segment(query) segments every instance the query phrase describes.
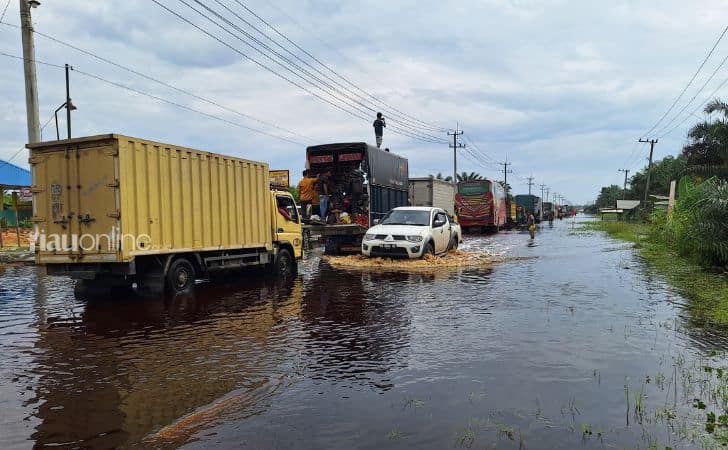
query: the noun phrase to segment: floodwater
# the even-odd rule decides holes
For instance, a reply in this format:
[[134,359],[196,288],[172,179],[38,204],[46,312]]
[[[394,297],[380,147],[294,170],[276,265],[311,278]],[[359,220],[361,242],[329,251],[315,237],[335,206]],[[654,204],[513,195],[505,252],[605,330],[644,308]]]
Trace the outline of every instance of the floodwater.
[[555,222],[553,228],[543,224],[534,241],[519,231],[467,238],[464,248],[517,258],[491,267],[447,268],[429,273],[334,269],[314,254],[301,263],[297,279],[279,283],[262,281],[257,273],[243,273],[215,283],[198,284],[195,294],[176,298],[76,299],[70,280],[47,277],[35,267],[9,266],[0,275],[0,448],[170,448],[359,448],[698,448],[717,445],[722,426],[706,431],[706,414],[728,408],[728,388],[723,381],[727,335],[694,323],[681,297],[639,259],[629,245],[595,234],[572,229],[572,222]]

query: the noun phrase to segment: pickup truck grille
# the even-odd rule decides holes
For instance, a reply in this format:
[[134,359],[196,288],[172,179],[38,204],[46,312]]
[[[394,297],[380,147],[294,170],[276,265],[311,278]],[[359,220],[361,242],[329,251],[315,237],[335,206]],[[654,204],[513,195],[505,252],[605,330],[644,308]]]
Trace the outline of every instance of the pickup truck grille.
[[405,236],[401,235],[394,235],[392,236],[395,241],[404,241],[406,239]]
[[387,235],[385,234],[378,234],[374,237],[378,240],[382,240],[386,239]]

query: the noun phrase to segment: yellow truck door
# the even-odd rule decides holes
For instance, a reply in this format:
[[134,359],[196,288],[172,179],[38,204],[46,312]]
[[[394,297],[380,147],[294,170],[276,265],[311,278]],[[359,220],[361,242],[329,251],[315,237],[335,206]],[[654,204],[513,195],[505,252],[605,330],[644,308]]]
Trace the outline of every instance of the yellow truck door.
[[32,151],[31,163],[34,171],[33,184],[34,200],[36,204],[34,220],[40,233],[38,258],[40,263],[81,262],[99,262],[116,261],[119,234],[118,208],[117,152],[112,141],[98,141],[90,143],[59,145],[59,147]]
[[290,194],[284,193],[274,193],[273,198],[274,205],[273,205],[277,238],[280,241],[287,241],[293,246],[295,259],[302,257],[302,231],[301,222],[297,207],[294,200]]

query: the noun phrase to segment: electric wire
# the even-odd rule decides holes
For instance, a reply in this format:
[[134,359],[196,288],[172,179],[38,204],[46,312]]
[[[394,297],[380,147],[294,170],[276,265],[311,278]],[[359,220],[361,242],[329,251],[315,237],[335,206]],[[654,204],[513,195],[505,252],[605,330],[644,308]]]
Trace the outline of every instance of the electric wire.
[[684,117],[682,121],[677,124],[672,128],[668,131],[662,134],[659,138],[662,138],[670,134],[678,128],[709,101],[714,98],[715,94],[727,84],[728,84],[728,78],[726,78],[711,94],[688,115]]
[[723,30],[719,37],[696,71],[677,97],[670,106],[655,124],[645,133],[641,136],[645,137],[659,126],[659,125],[667,116],[677,104],[687,90],[692,84],[707,62],[725,35],[728,31],[728,25]]
[[[34,30],[34,34],[50,40],[58,44],[62,45],[123,70],[191,97],[229,112],[259,123],[299,137],[312,142],[316,140],[296,132],[257,118],[221,104],[215,101],[206,98],[187,90],[178,87],[170,83],[158,79],[135,69],[94,53],[88,50],[79,47],[47,34]],[[17,28],[21,27],[4,22],[0,22],[2,24]]]
[[[241,128],[245,129],[274,138],[298,145],[305,146],[305,144],[283,136],[280,136],[261,130],[212,114],[169,100],[159,96],[142,91],[139,89],[131,87],[79,69],[74,67],[72,70],[77,73],[96,80],[161,102],[192,112]],[[34,63],[62,69],[66,67],[55,64],[42,61],[35,59]],[[0,55],[20,60],[25,60],[26,58],[1,52]]]
[[[247,60],[298,88],[336,108],[354,117],[364,120],[368,122],[370,118],[358,114],[324,97],[286,76],[276,71],[265,64],[253,58],[238,48],[232,45],[193,22],[176,11],[172,10],[157,0],[150,0],[155,4],[189,25],[223,45],[227,47]],[[407,132],[392,128],[391,132],[427,142],[436,143],[443,143],[443,140],[434,140],[417,136]]]
[[[348,85],[384,106],[404,118],[410,119],[409,123],[419,123],[422,128],[434,131],[446,132],[449,129],[430,124],[405,113],[393,107],[378,97],[373,95],[360,87],[333,69],[328,65],[321,61],[315,56],[303,48],[284,34],[277,28],[239,0],[233,0],[239,5],[264,24],[275,33],[327,70],[342,80]],[[276,9],[295,23],[295,21],[287,14],[267,1],[267,3]],[[300,24],[296,24],[301,28],[304,29]]]
[[5,6],[1,15],[0,16],[0,22],[3,20],[8,10],[11,0],[8,0]]
[[[725,64],[728,60],[728,54],[715,69],[707,80],[693,96],[669,122],[658,130],[655,134],[663,134],[665,130],[669,128],[687,108],[707,86],[713,79],[718,72]],[[684,123],[690,115],[694,114],[694,110],[693,112],[680,123]]]
[[[177,0],[221,29],[269,60],[288,72],[333,98],[358,111],[366,114],[377,111],[360,102],[318,77],[265,44],[208,6],[198,0],[192,0],[200,6],[235,30],[252,40],[258,45],[252,44],[231,31],[209,16],[193,6],[185,0]],[[405,130],[412,134],[421,134],[423,138],[434,140],[440,139],[435,136],[429,135],[418,130],[402,125]],[[267,53],[261,50],[258,46],[260,46],[283,61],[283,62],[277,60]],[[400,126],[390,126],[389,129],[400,130]],[[338,96],[328,91],[327,89],[333,90]],[[322,84],[326,89],[322,88],[319,84]],[[302,72],[308,76],[301,75]],[[296,69],[295,71],[289,65]],[[344,96],[343,100],[340,96]]]

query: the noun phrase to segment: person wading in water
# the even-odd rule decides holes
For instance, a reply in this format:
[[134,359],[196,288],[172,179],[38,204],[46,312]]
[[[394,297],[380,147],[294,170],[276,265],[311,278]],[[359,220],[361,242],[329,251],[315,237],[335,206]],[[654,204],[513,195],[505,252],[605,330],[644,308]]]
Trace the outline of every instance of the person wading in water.
[[532,212],[530,212],[528,216],[527,223],[530,236],[531,240],[535,238],[535,218]]

